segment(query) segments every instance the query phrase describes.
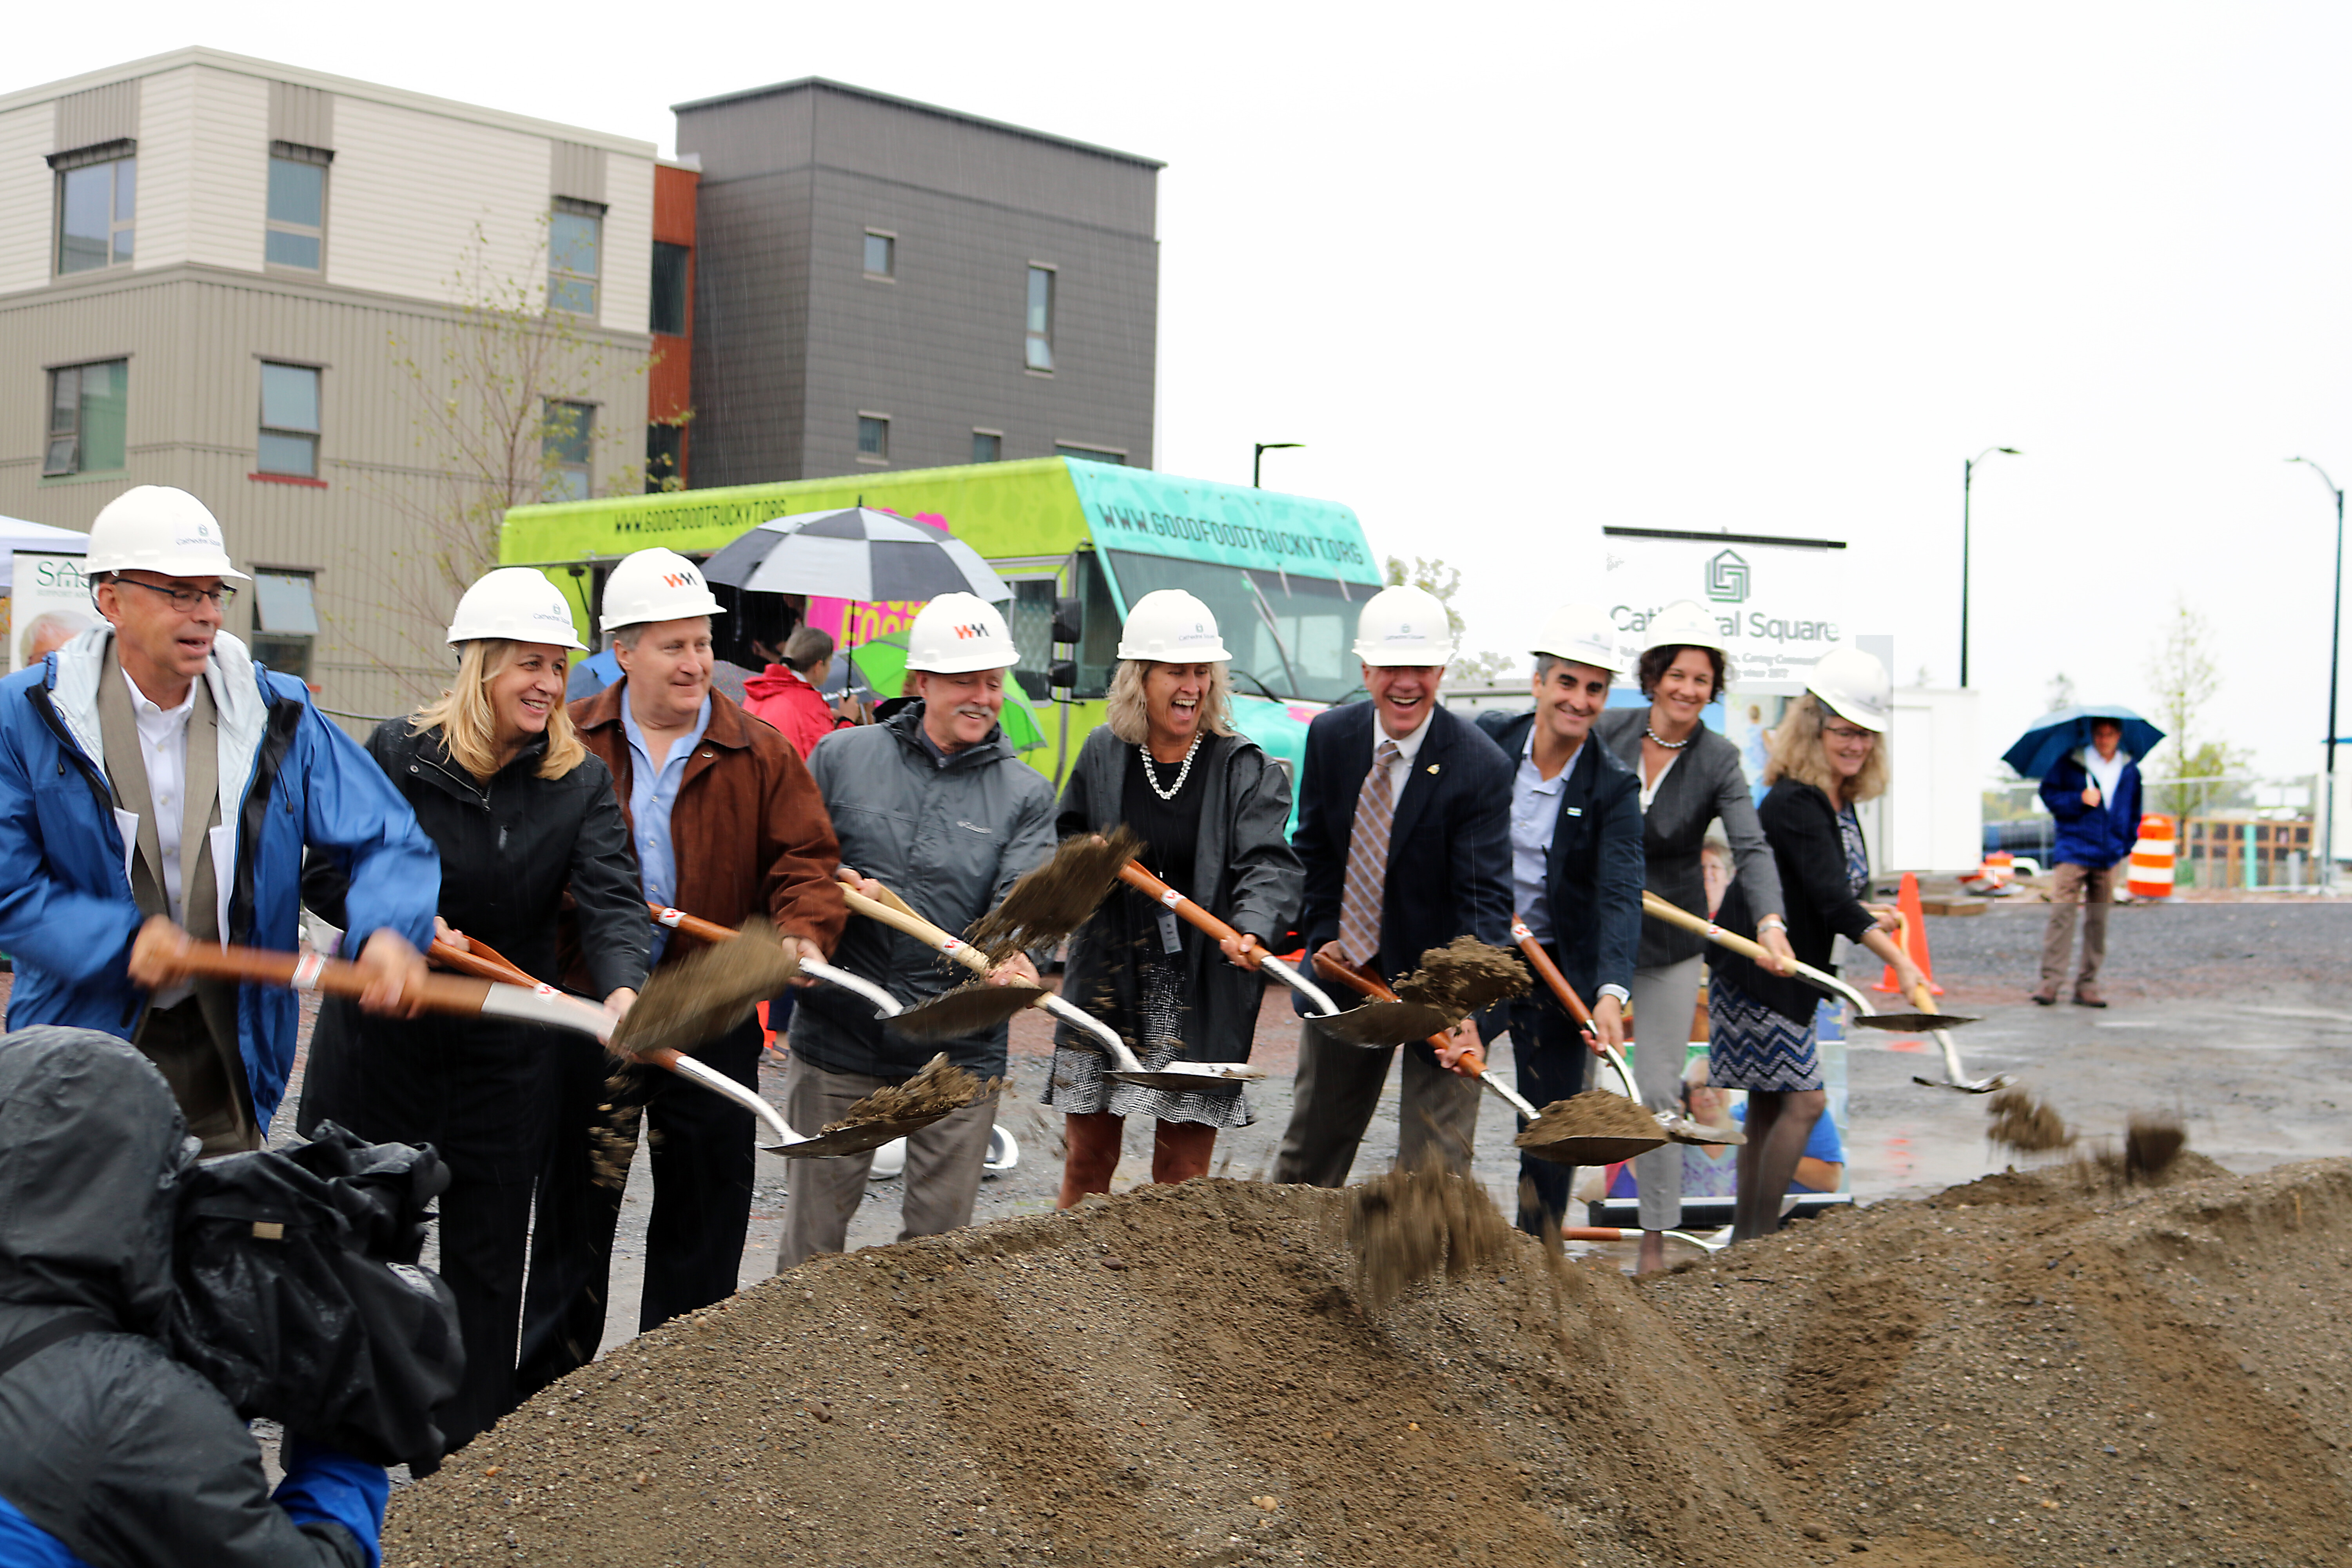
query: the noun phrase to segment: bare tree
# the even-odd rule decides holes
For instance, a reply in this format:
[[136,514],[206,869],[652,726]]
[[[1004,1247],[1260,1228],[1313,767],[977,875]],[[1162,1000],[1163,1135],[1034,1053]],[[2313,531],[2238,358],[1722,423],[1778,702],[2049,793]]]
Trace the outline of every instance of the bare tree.
[[2057,712],[2076,705],[2076,689],[2074,682],[2064,672],[2061,671],[2053,675],[2048,685],[2048,695],[2044,711]]
[[[2206,731],[2206,715],[2222,680],[2213,658],[2214,636],[2210,622],[2178,595],[2166,629],[2147,666],[2147,676],[2156,693],[2158,722],[2175,750],[2169,765],[2152,770],[2181,781],[2218,780],[2247,765],[2249,754]],[[2211,784],[2183,784],[2165,791],[2165,809],[2177,815],[2219,804]]]
[[[1444,605],[1457,650],[1462,646],[1466,622],[1453,602],[1462,581],[1460,572],[1438,559],[1389,557],[1385,560],[1385,579],[1390,585],[1412,585],[1426,590]],[[1490,682],[1500,677],[1512,662],[1509,656],[1490,651],[1477,654],[1457,653],[1448,667],[1449,677],[1459,683],[1469,684]]]

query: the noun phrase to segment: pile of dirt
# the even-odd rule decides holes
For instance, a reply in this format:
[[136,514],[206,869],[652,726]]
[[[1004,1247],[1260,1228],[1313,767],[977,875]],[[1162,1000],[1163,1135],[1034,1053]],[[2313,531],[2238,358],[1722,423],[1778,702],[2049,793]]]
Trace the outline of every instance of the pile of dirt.
[[1377,1311],[1358,1294],[1341,1193],[1206,1180],[809,1265],[640,1339],[556,1385],[392,1503],[387,1563],[1031,1564],[1588,1564],[1874,1563],[1905,1568],[2026,1568],[2100,1562],[2258,1565],[2344,1563],[2352,1525],[2352,1372],[2337,1325],[2352,1264],[2352,1161],[2313,1162],[2241,1179],[2184,1152],[2161,1185],[2103,1191],[2065,1173],[2009,1173],[1922,1201],[1839,1213],[1639,1283],[1512,1236],[1485,1263],[1412,1287]]

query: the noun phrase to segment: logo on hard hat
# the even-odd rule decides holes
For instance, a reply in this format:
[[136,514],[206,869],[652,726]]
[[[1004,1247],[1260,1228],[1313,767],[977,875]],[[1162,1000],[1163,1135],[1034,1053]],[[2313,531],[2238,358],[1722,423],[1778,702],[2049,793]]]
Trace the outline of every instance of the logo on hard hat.
[[1706,592],[1709,598],[1718,603],[1741,604],[1750,595],[1749,564],[1734,551],[1727,548],[1710,559],[1706,564]]
[[669,573],[663,575],[661,580],[665,585],[676,588],[690,586],[701,586],[700,581],[696,574],[689,571],[682,573]]
[[976,623],[961,623],[952,626],[951,631],[958,639],[967,639],[983,637],[990,635],[989,628],[983,625]]

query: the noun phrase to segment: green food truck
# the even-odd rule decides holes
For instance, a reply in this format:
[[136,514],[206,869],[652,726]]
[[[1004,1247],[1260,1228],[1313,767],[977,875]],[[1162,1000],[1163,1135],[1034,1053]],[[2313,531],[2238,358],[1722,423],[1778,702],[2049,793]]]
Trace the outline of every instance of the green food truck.
[[[1056,783],[1086,735],[1103,718],[1105,691],[1127,606],[1150,591],[1171,587],[1193,593],[1213,608],[1232,659],[1236,727],[1295,769],[1302,755],[1306,724],[1316,712],[1360,690],[1357,663],[1349,653],[1359,607],[1383,580],[1354,512],[1337,503],[1062,458],[515,507],[506,515],[499,545],[501,564],[539,566],[572,589],[583,637],[605,569],[630,552],[656,545],[704,558],[760,524],[782,517],[863,505],[944,530],[973,546],[1014,591],[1006,615],[1022,655],[1015,676],[1033,702],[1047,703],[1056,600],[1075,596],[1084,610],[1072,699],[1042,714],[1046,742],[1027,756]],[[803,613],[846,647],[903,630],[919,605],[808,601]]]

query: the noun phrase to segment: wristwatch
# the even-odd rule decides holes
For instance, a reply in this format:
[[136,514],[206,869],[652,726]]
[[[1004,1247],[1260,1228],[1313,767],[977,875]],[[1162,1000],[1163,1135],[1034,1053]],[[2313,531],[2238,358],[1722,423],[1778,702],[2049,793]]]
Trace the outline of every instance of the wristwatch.
[[1759,934],[1770,931],[1787,931],[1786,919],[1778,914],[1767,914],[1758,921],[1758,930]]

